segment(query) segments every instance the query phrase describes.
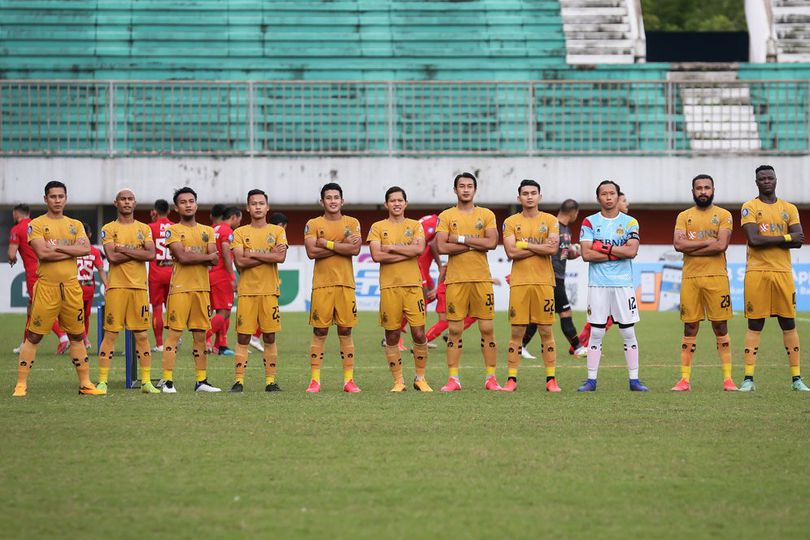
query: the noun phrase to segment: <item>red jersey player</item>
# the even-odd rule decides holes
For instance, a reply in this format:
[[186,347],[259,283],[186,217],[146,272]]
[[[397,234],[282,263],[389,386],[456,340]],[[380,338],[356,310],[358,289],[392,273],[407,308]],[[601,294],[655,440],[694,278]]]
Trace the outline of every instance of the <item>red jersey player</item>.
[[150,214],[152,221],[149,225],[151,229],[156,251],[155,259],[149,261],[148,283],[149,297],[152,308],[152,323],[156,344],[152,351],[163,352],[163,312],[168,296],[173,264],[171,255],[165,243],[167,229],[174,224],[168,217],[170,207],[168,201],[159,199],[154,202],[154,207]]
[[[215,235],[217,252],[219,256],[218,262],[209,272],[210,288],[210,298],[211,308],[215,313],[211,321],[211,329],[207,331],[206,338],[210,349],[215,350],[221,355],[233,356],[234,352],[227,345],[227,334],[230,324],[230,317],[236,285],[236,276],[233,265],[230,245],[233,240],[233,229],[240,225],[242,214],[238,207],[229,207],[223,212],[221,221],[213,226]],[[210,340],[215,333],[217,337],[215,343],[211,344]]]
[[[9,265],[13,267],[17,260],[18,252],[23,261],[29,303],[27,307],[27,314],[30,318],[31,304],[34,285],[38,279],[37,272],[38,258],[28,243],[28,230],[30,219],[30,207],[26,204],[17,204],[12,212],[15,223],[10,232],[8,256]],[[52,330],[59,338],[59,343],[56,354],[63,354],[67,349],[69,345],[67,334],[61,331],[57,320],[53,325]],[[19,347],[14,349],[14,353],[19,353]],[[24,340],[27,335],[27,320]]]
[[439,269],[441,269],[441,262],[435,241],[436,232],[438,225],[438,215],[434,214],[430,214],[422,217],[419,221],[423,228],[426,244],[425,249],[422,254],[418,257],[418,263],[422,277],[422,284],[424,293],[428,304],[432,302],[436,299],[436,289],[435,284],[430,274],[430,267],[434,261]]
[[[84,319],[85,330],[83,339],[86,348],[92,348],[88,336],[91,311],[96,288],[95,273],[97,269],[101,281],[106,289],[107,283],[107,277],[104,269],[100,251],[95,247],[91,245],[89,254],[82,256],[76,258],[77,270],[77,277],[83,293]],[[89,239],[92,235],[92,231],[88,224],[84,222],[85,233]]]

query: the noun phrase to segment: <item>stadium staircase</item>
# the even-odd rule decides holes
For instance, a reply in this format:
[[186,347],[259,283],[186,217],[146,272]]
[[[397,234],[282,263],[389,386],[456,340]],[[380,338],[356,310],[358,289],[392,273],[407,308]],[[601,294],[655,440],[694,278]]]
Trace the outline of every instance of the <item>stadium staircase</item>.
[[641,20],[639,4],[634,0],[560,0],[566,40],[566,61],[570,64],[630,64],[644,61],[643,24]]
[[781,63],[786,62],[810,62],[810,0],[772,0],[773,32],[775,38],[777,61]]
[[691,149],[697,151],[711,151],[715,150],[734,151],[759,150],[761,146],[749,86],[737,84],[737,68],[718,70],[718,65],[714,64],[705,69],[690,69],[687,65],[683,70],[671,71],[667,79],[683,83],[678,86],[681,100],[686,131]]

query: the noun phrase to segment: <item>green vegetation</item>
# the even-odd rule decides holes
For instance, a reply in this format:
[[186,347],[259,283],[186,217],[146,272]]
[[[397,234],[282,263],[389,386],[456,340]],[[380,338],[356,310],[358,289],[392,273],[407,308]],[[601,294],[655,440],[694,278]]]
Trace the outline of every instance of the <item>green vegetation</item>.
[[645,29],[647,31],[665,31],[669,32],[684,31],[745,31],[747,27],[743,0],[641,0]]
[[[265,394],[260,354],[251,354],[245,394],[195,395],[190,350],[184,346],[177,360],[178,394],[150,396],[122,389],[123,363],[116,356],[108,397],[79,397],[70,360],[52,355],[56,340],[48,335],[32,372],[27,398],[11,398],[16,373],[15,356],[10,352],[21,336],[22,316],[1,316],[0,424],[4,437],[0,462],[0,530],[4,538],[372,538],[573,538],[805,538],[810,513],[807,477],[810,396],[792,392],[781,336],[775,321],[767,322],[759,352],[758,391],[752,394],[723,394],[714,341],[706,324],[699,337],[691,394],[674,394],[668,390],[679,379],[680,324],[675,313],[644,313],[638,331],[642,356],[641,379],[652,388],[648,395],[628,392],[621,342],[615,328],[608,333],[597,394],[579,395],[574,390],[585,377],[584,362],[562,353],[557,374],[564,393],[552,396],[543,391],[544,376],[541,361],[523,362],[517,394],[485,393],[477,329],[468,330],[461,373],[464,390],[454,395],[408,393],[392,396],[375,313],[362,313],[356,333],[360,395],[339,393],[341,375],[334,334],[330,334],[321,395],[307,395],[309,331],[304,314],[284,314],[284,331],[279,336],[281,393]],[[212,355],[209,380],[227,389],[231,384],[232,359]],[[736,381],[741,381],[744,320],[738,314],[731,323]],[[443,343],[431,351],[428,378],[436,390],[446,381]],[[497,335],[503,352],[508,330],[504,314],[498,314]],[[808,341],[810,321],[799,319],[799,332]],[[505,376],[506,362],[502,354],[497,374]],[[412,361],[406,358],[406,376],[412,375]]]

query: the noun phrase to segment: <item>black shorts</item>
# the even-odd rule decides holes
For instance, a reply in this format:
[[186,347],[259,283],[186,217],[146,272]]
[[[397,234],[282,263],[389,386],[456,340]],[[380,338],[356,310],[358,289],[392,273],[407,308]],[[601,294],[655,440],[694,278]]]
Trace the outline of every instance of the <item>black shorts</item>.
[[560,313],[571,310],[570,302],[567,296],[564,279],[555,279],[554,295],[555,305],[555,312]]

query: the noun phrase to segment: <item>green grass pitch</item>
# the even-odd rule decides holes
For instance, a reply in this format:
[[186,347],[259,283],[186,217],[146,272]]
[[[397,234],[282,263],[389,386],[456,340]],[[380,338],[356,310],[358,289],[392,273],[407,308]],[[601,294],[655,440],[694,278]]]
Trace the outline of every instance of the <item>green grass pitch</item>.
[[[20,342],[22,316],[0,316],[0,356],[3,360],[0,421],[3,437],[0,465],[0,538],[190,538],[213,537],[346,538],[450,538],[627,537],[807,538],[810,514],[807,466],[810,455],[810,396],[791,392],[787,361],[776,321],[767,321],[759,356],[755,394],[722,393],[719,363],[709,327],[704,324],[699,338],[691,394],[674,394],[668,390],[679,378],[680,323],[674,313],[645,313],[637,329],[641,353],[641,379],[652,389],[647,395],[628,392],[620,338],[614,328],[607,336],[598,392],[587,396],[574,391],[585,377],[584,361],[560,354],[558,375],[563,394],[546,394],[541,360],[522,363],[517,394],[485,393],[478,330],[469,329],[460,372],[464,391],[453,395],[408,393],[392,396],[375,314],[363,313],[356,331],[358,396],[342,394],[336,334],[330,333],[320,395],[307,395],[309,330],[304,314],[285,314],[279,340],[281,393],[264,393],[260,353],[251,354],[244,395],[193,393],[193,366],[188,345],[179,354],[176,371],[178,394],[149,396],[123,389],[124,363],[116,356],[108,397],[78,397],[75,374],[67,357],[54,357],[55,339],[47,336],[30,378],[28,398],[12,399],[17,360],[10,350]],[[444,343],[431,351],[427,377],[436,391],[446,381]],[[232,382],[232,360],[212,355],[208,379],[227,390]],[[738,314],[731,323],[735,381],[741,382],[744,321]],[[503,313],[498,314],[499,380],[505,381],[508,327]],[[799,333],[810,347],[810,321],[799,318]],[[413,376],[412,357],[404,356],[406,379]],[[555,324],[558,345],[565,341]],[[537,339],[529,348],[538,353]]]

